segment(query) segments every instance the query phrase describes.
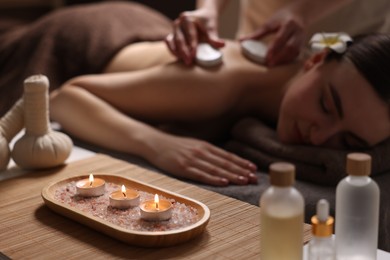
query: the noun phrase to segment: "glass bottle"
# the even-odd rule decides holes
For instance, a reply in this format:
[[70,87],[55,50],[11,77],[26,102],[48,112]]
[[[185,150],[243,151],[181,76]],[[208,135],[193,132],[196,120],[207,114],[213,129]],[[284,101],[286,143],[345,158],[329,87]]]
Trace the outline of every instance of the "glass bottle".
[[262,195],[260,199],[261,221],[260,227],[261,231],[261,245],[260,254],[262,260],[285,260],[293,260],[297,259],[301,260],[303,256],[303,233],[304,211],[304,199],[298,190],[293,187],[295,179],[295,166],[289,163],[279,162],[270,165],[270,181],[271,185]]
[[322,199],[318,201],[316,211],[316,215],[312,217],[311,221],[312,225],[312,231],[313,237],[310,241],[308,247],[308,260],[335,260],[335,249],[333,235],[332,237],[333,232],[334,218],[331,216],[329,216],[329,205],[328,200]]
[[376,182],[369,177],[371,173],[371,158],[368,154],[360,153],[352,153],[347,155],[347,162],[346,169],[348,176],[339,182],[336,191],[336,226],[335,230],[336,240],[336,257],[341,260],[348,259],[376,259],[378,236],[380,191]]

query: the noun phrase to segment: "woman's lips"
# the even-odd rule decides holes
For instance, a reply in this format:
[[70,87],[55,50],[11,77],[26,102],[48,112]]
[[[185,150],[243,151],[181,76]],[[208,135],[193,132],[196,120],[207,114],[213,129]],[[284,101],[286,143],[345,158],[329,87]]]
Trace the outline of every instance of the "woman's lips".
[[302,134],[299,127],[298,126],[297,122],[295,122],[294,126],[294,130],[293,139],[294,143],[303,144],[307,143],[307,140],[306,139]]
[[303,139],[298,127],[296,123],[295,125],[295,134],[296,142],[301,143],[303,143]]

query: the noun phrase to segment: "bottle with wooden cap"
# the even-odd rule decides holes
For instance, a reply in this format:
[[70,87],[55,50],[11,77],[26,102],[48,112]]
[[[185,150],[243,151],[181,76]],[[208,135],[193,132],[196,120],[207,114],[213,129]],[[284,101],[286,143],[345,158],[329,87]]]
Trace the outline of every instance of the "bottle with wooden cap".
[[329,205],[328,200],[322,199],[317,202],[316,214],[311,218],[312,228],[312,233],[313,237],[310,241],[308,247],[308,260],[335,260],[335,249],[333,236],[333,232],[334,218],[329,215]]
[[336,225],[335,229],[336,241],[336,255],[337,259],[376,259],[377,244],[378,238],[379,210],[380,191],[375,181],[368,176],[371,174],[371,158],[368,154],[360,153],[352,153],[347,155],[346,169],[348,176],[339,182],[336,191]]
[[262,260],[285,260],[292,260],[297,259],[301,260],[303,256],[303,233],[304,211],[304,199],[298,190],[293,186],[295,181],[295,166],[289,163],[279,162],[271,164],[269,169],[270,173],[270,182],[271,186],[263,193],[260,199],[261,222],[260,225],[261,234],[260,235],[261,239],[260,252]]

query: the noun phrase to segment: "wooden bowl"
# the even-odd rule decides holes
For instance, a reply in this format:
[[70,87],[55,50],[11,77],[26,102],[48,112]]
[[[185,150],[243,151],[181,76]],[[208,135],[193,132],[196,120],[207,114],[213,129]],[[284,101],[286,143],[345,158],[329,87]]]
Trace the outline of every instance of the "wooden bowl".
[[137,231],[124,228],[94,216],[91,214],[87,214],[77,209],[62,203],[55,198],[55,191],[67,183],[85,178],[85,175],[72,177],[51,183],[44,187],[41,194],[44,201],[47,206],[54,211],[103,233],[129,244],[144,247],[162,247],[176,245],[187,241],[201,234],[205,229],[208,223],[210,216],[210,211],[207,206],[200,202],[184,196],[144,183],[131,179],[126,177],[108,174],[94,174],[94,176],[104,179],[106,182],[120,185],[123,184],[127,187],[131,187],[138,190],[154,194],[157,193],[165,197],[195,208],[199,215],[199,220],[195,223],[187,227],[166,231]]

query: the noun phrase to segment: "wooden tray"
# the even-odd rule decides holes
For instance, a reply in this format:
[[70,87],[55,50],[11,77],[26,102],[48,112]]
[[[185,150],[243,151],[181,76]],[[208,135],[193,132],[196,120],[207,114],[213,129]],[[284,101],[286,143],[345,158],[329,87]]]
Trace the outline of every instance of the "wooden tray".
[[55,193],[57,189],[67,183],[86,178],[87,175],[71,177],[66,179],[51,183],[44,187],[41,194],[44,201],[47,206],[54,211],[103,233],[132,245],[147,247],[157,247],[170,246],[185,242],[201,234],[205,229],[208,223],[210,216],[210,211],[208,207],[202,203],[181,195],[144,183],[122,176],[103,174],[94,174],[94,176],[101,178],[108,182],[120,185],[123,184],[138,190],[154,194],[155,193],[161,194],[167,198],[171,198],[179,202],[196,208],[200,217],[199,221],[187,227],[174,230],[164,231],[138,231],[126,229],[94,216],[86,214],[79,210],[66,205],[55,199]]

